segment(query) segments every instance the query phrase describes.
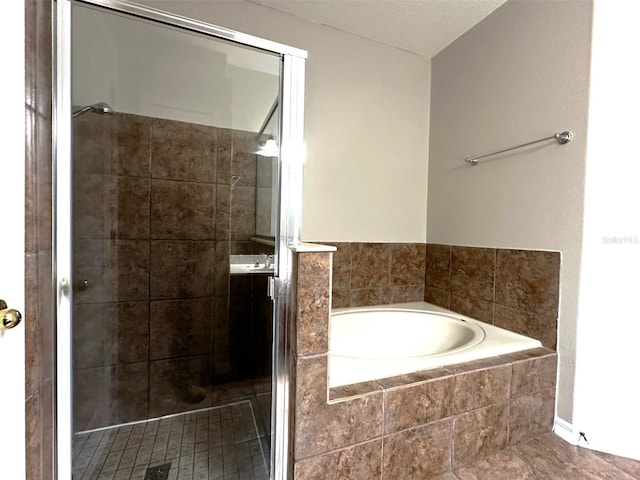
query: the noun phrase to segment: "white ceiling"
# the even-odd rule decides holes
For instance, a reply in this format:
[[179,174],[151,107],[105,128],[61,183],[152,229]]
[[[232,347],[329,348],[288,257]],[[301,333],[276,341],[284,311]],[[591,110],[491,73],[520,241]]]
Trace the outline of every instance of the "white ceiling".
[[507,0],[248,0],[254,3],[285,12],[312,22],[322,24],[372,40],[389,45],[431,58],[448,45],[504,3]]

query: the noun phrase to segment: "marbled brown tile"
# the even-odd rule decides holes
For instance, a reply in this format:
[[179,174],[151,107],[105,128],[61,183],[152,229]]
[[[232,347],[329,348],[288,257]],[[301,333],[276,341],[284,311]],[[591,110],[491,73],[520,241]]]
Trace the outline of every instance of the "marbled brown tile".
[[326,454],[302,460],[295,463],[294,479],[299,480],[325,480],[329,478],[344,480],[372,480],[381,478],[382,444],[380,439]]
[[456,412],[463,412],[486,406],[503,402],[509,399],[511,383],[511,365],[497,367],[484,369],[461,374],[455,376],[455,392],[454,399]]
[[29,0],[23,3],[25,15],[25,141],[25,250],[25,319],[23,323],[25,331],[25,354],[27,362],[25,369],[27,399],[25,403],[26,417],[25,436],[26,470],[27,478],[37,480],[52,475],[56,458],[54,420],[55,395],[50,379],[54,378],[55,360],[55,346],[53,304],[51,300],[52,284],[51,257],[52,228],[51,224],[52,144],[52,56],[55,50],[52,46],[52,14],[55,10],[50,0]]
[[150,173],[151,145],[151,118],[137,115],[121,113],[116,112],[112,117],[111,130],[112,136],[111,140],[112,162],[110,173],[117,175],[148,177]]
[[[455,470],[456,479],[465,480],[538,480],[543,479],[566,480],[594,480],[598,479],[621,480],[629,480],[639,477],[631,472],[603,462],[599,453],[583,448],[576,447],[565,442],[554,434],[550,433],[537,437],[525,443],[513,446],[499,452],[478,460],[467,466]],[[618,460],[628,460],[618,457],[612,457]],[[628,461],[640,465],[640,462]]]
[[482,456],[502,450],[506,447],[509,421],[509,403],[505,403],[493,405],[461,414],[455,417],[453,439],[454,437],[453,467],[457,468],[469,464]]
[[491,302],[471,297],[457,295],[452,293],[450,296],[450,308],[451,310],[478,320],[491,324],[493,324],[493,303]]
[[214,308],[214,302],[213,298],[191,299],[163,301],[151,301],[150,306],[150,358],[154,360],[181,357],[192,355],[211,353],[213,346],[213,333],[215,325]]
[[510,362],[514,362],[542,357],[555,354],[555,352],[549,348],[543,347],[536,347],[538,348],[529,349],[511,353],[499,356]]
[[618,468],[628,474],[635,478],[640,478],[640,461],[614,455],[609,454],[604,452],[592,451],[594,455],[604,460]]
[[536,438],[528,442],[515,446],[510,449],[522,460],[528,463],[536,473],[537,478],[547,478],[555,480],[631,480],[635,478],[594,455],[590,450],[570,445],[553,434],[548,434]]
[[42,402],[38,391],[25,397],[25,431],[26,443],[25,448],[27,457],[26,474],[26,479],[36,479],[43,478],[43,471],[40,452],[41,446],[39,441],[41,437],[41,428],[40,410]]
[[[25,395],[27,398],[32,395],[39,395],[40,383],[40,365],[42,357],[38,343],[40,340],[40,327],[36,321],[24,322],[25,336]],[[38,261],[36,253],[28,252],[25,256],[25,300],[24,315],[28,318],[37,318],[38,308]]]
[[230,246],[228,241],[216,241],[215,246],[213,270],[213,287],[214,295],[219,296],[228,295],[229,291],[229,276],[230,266],[229,264]]
[[391,287],[381,287],[379,288],[372,288],[354,289],[350,290],[350,306],[353,307],[368,306],[389,304],[391,296]]
[[104,426],[111,424],[109,408],[109,394],[108,389],[109,371],[111,367],[98,367],[100,368],[86,369],[75,372],[74,385],[74,407],[73,412],[75,430],[81,431]]
[[451,248],[451,245],[426,244],[426,261],[425,282],[426,286],[448,291],[450,287]]
[[111,416],[115,419],[117,423],[125,423],[134,421],[145,420],[149,417],[148,407],[149,377],[149,364],[145,362],[121,365],[112,368],[112,373],[115,368],[115,381],[112,380],[112,390],[110,406]]
[[239,177],[237,185],[256,187],[256,176],[257,168],[256,163],[259,158],[261,159],[265,157],[258,157],[255,154],[258,148],[256,137],[256,133],[247,131],[233,130],[232,137],[232,147],[233,155],[231,167],[231,174]]
[[495,261],[496,249],[469,247],[454,246],[451,251],[451,293],[469,297],[477,298],[488,301],[493,301],[494,287]]
[[527,312],[495,304],[494,317],[494,325],[540,340],[544,346],[555,350],[557,346],[557,315],[532,312]]
[[314,357],[302,357],[297,360],[296,369],[296,383],[295,441],[294,451],[297,460],[324,453],[328,451],[374,439],[382,435],[382,394],[375,394],[327,406],[327,355]]
[[329,298],[330,285],[331,253],[319,252],[321,253],[301,253],[297,255],[297,329],[296,334],[297,354],[302,355],[328,352],[328,336],[330,309]]
[[359,383],[339,386],[330,388],[329,393],[329,401],[333,402],[342,401],[351,397],[357,397],[373,393],[382,392],[382,387],[375,381],[368,381]]
[[392,286],[390,289],[390,303],[420,302],[424,300],[424,291],[425,289],[423,285],[416,285],[414,286]]
[[391,256],[391,285],[420,285],[424,284],[425,272],[426,244],[413,243],[411,244],[390,244]]
[[207,395],[212,380],[211,359],[208,355],[166,360],[150,361],[150,377],[149,394],[150,398],[149,413],[151,417],[208,407],[212,405],[211,395]]
[[147,301],[140,302],[77,304],[74,309],[74,323],[73,334],[75,367],[79,369],[127,363],[134,363],[148,360],[149,350],[149,310]]
[[115,293],[114,300],[119,302],[137,300],[145,300],[149,298],[149,245],[148,241],[140,240],[110,240],[111,250],[111,256],[110,260],[116,271],[115,276]]
[[134,240],[77,240],[74,252],[75,302],[79,303],[144,300],[148,298],[149,292],[149,246],[148,241]]
[[454,473],[450,472],[446,472],[437,476],[429,477],[429,480],[459,480],[459,479]]
[[256,154],[245,152],[234,152],[234,155],[232,163],[232,175],[237,176],[238,180],[237,185],[242,186],[250,186],[255,188],[256,184],[257,168],[256,164],[258,158]]
[[448,290],[442,290],[437,288],[426,286],[425,289],[424,301],[445,308],[450,308],[450,296]]
[[112,238],[145,239],[149,237],[150,223],[150,209],[149,205],[150,191],[149,179],[136,177],[122,176],[109,177],[106,187],[105,200],[106,213],[105,220],[106,238]]
[[153,179],[151,186],[151,239],[171,239],[210,240],[215,238],[215,185],[213,184]]
[[184,298],[206,296],[213,296],[214,241],[166,241],[158,240],[151,242],[151,274],[150,289],[151,299],[178,298]]
[[514,362],[512,366],[511,393],[512,397],[529,394],[543,390],[552,389],[556,387],[557,355],[550,355],[529,360]]
[[345,308],[350,306],[350,289],[334,289],[332,291],[331,308]]
[[486,369],[505,366],[503,365],[510,363],[510,360],[506,359],[505,356],[493,356],[482,359],[449,365],[442,367],[452,374],[459,374],[473,372]]
[[256,205],[255,198],[255,187],[236,186],[231,188],[230,199],[230,227],[231,233],[234,239],[247,239],[255,234]]
[[213,127],[169,120],[152,118],[151,150],[152,154],[151,173],[152,177],[159,178],[214,183],[216,176],[216,160],[215,147],[217,130]]
[[105,221],[106,209],[104,195],[105,191],[105,179],[111,178],[101,174],[85,173],[87,174],[75,174],[73,184],[73,237],[79,239],[100,238],[104,238],[105,230]]
[[231,233],[231,188],[227,185],[216,184],[215,225],[215,236],[217,240],[226,240],[230,238]]
[[390,244],[378,243],[351,243],[351,289],[373,288],[390,287]]
[[73,119],[72,124],[72,156],[74,175],[81,174],[112,174],[111,143],[111,133],[112,119],[105,116],[93,115],[82,115]]
[[220,240],[229,238],[241,240],[248,240],[251,236],[255,235],[255,188],[238,186],[232,188],[226,185],[216,185],[216,211],[215,230],[216,239]]
[[79,431],[145,419],[149,417],[148,406],[148,382],[149,374],[147,362],[78,370],[75,379],[74,403],[75,429]]
[[499,249],[497,252],[495,302],[501,305],[529,312],[541,313],[551,316],[557,315],[558,310],[560,267],[560,252],[555,252]]
[[452,419],[447,419],[401,432],[385,436],[384,440],[383,463],[383,479],[387,480],[410,479],[427,479],[450,470],[451,469]]
[[507,451],[498,452],[489,456],[479,459],[467,466],[454,470],[458,480],[540,480],[531,466],[520,458],[507,450]]
[[445,377],[452,377],[452,374],[445,368],[431,368],[433,369],[422,370],[400,375],[379,379],[375,381],[387,390],[407,386],[411,384],[426,382],[432,380],[439,380]]
[[553,425],[555,409],[555,387],[528,395],[521,396],[511,400],[509,423],[509,445],[517,444],[542,434],[551,432]]
[[219,128],[217,131],[217,144],[215,149],[217,158],[216,184],[230,184],[232,161],[232,143],[233,131],[228,129]]
[[385,391],[384,396],[385,401],[384,410],[385,425],[384,423],[385,434],[391,433],[425,424],[451,416],[455,413],[452,400],[454,393],[454,378],[450,376],[416,385],[409,385],[405,387]]
[[228,296],[217,296],[214,304],[215,312],[215,320],[213,344],[213,373],[218,377],[231,373],[231,362],[229,354],[230,345],[229,338],[229,301]]
[[351,243],[335,242],[330,243],[338,249],[333,255],[332,280],[333,289],[349,289],[351,284]]

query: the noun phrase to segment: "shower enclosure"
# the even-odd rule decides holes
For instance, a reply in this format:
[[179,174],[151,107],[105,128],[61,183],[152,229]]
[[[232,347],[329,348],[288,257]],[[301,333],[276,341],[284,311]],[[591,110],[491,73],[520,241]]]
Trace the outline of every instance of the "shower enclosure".
[[96,0],[58,3],[58,87],[57,190],[58,366],[59,478],[177,479],[286,478],[288,367],[286,314],[289,306],[290,244],[296,243],[299,226],[299,180],[296,153],[300,142],[301,72],[304,54],[294,49],[125,2]]

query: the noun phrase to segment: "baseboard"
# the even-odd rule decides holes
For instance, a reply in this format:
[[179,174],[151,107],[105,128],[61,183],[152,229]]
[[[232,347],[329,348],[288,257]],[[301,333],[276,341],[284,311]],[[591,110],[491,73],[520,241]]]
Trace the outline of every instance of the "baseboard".
[[554,419],[553,432],[567,442],[573,445],[578,445],[580,437],[579,432],[575,431],[572,424],[561,419],[557,417]]

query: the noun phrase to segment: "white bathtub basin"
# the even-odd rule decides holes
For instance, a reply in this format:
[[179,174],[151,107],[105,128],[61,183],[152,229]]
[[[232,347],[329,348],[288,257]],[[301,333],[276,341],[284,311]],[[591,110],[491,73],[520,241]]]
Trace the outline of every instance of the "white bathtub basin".
[[485,338],[485,331],[476,324],[459,318],[416,310],[405,309],[400,312],[386,308],[356,309],[337,312],[332,315],[331,328],[332,335],[331,354],[337,356],[366,359],[397,359],[439,355],[452,353],[475,346]]
[[413,302],[386,306],[343,309],[334,309],[331,314],[329,348],[329,386],[333,387],[406,374],[417,371],[446,366],[543,346],[539,341],[450,311],[425,302]]

